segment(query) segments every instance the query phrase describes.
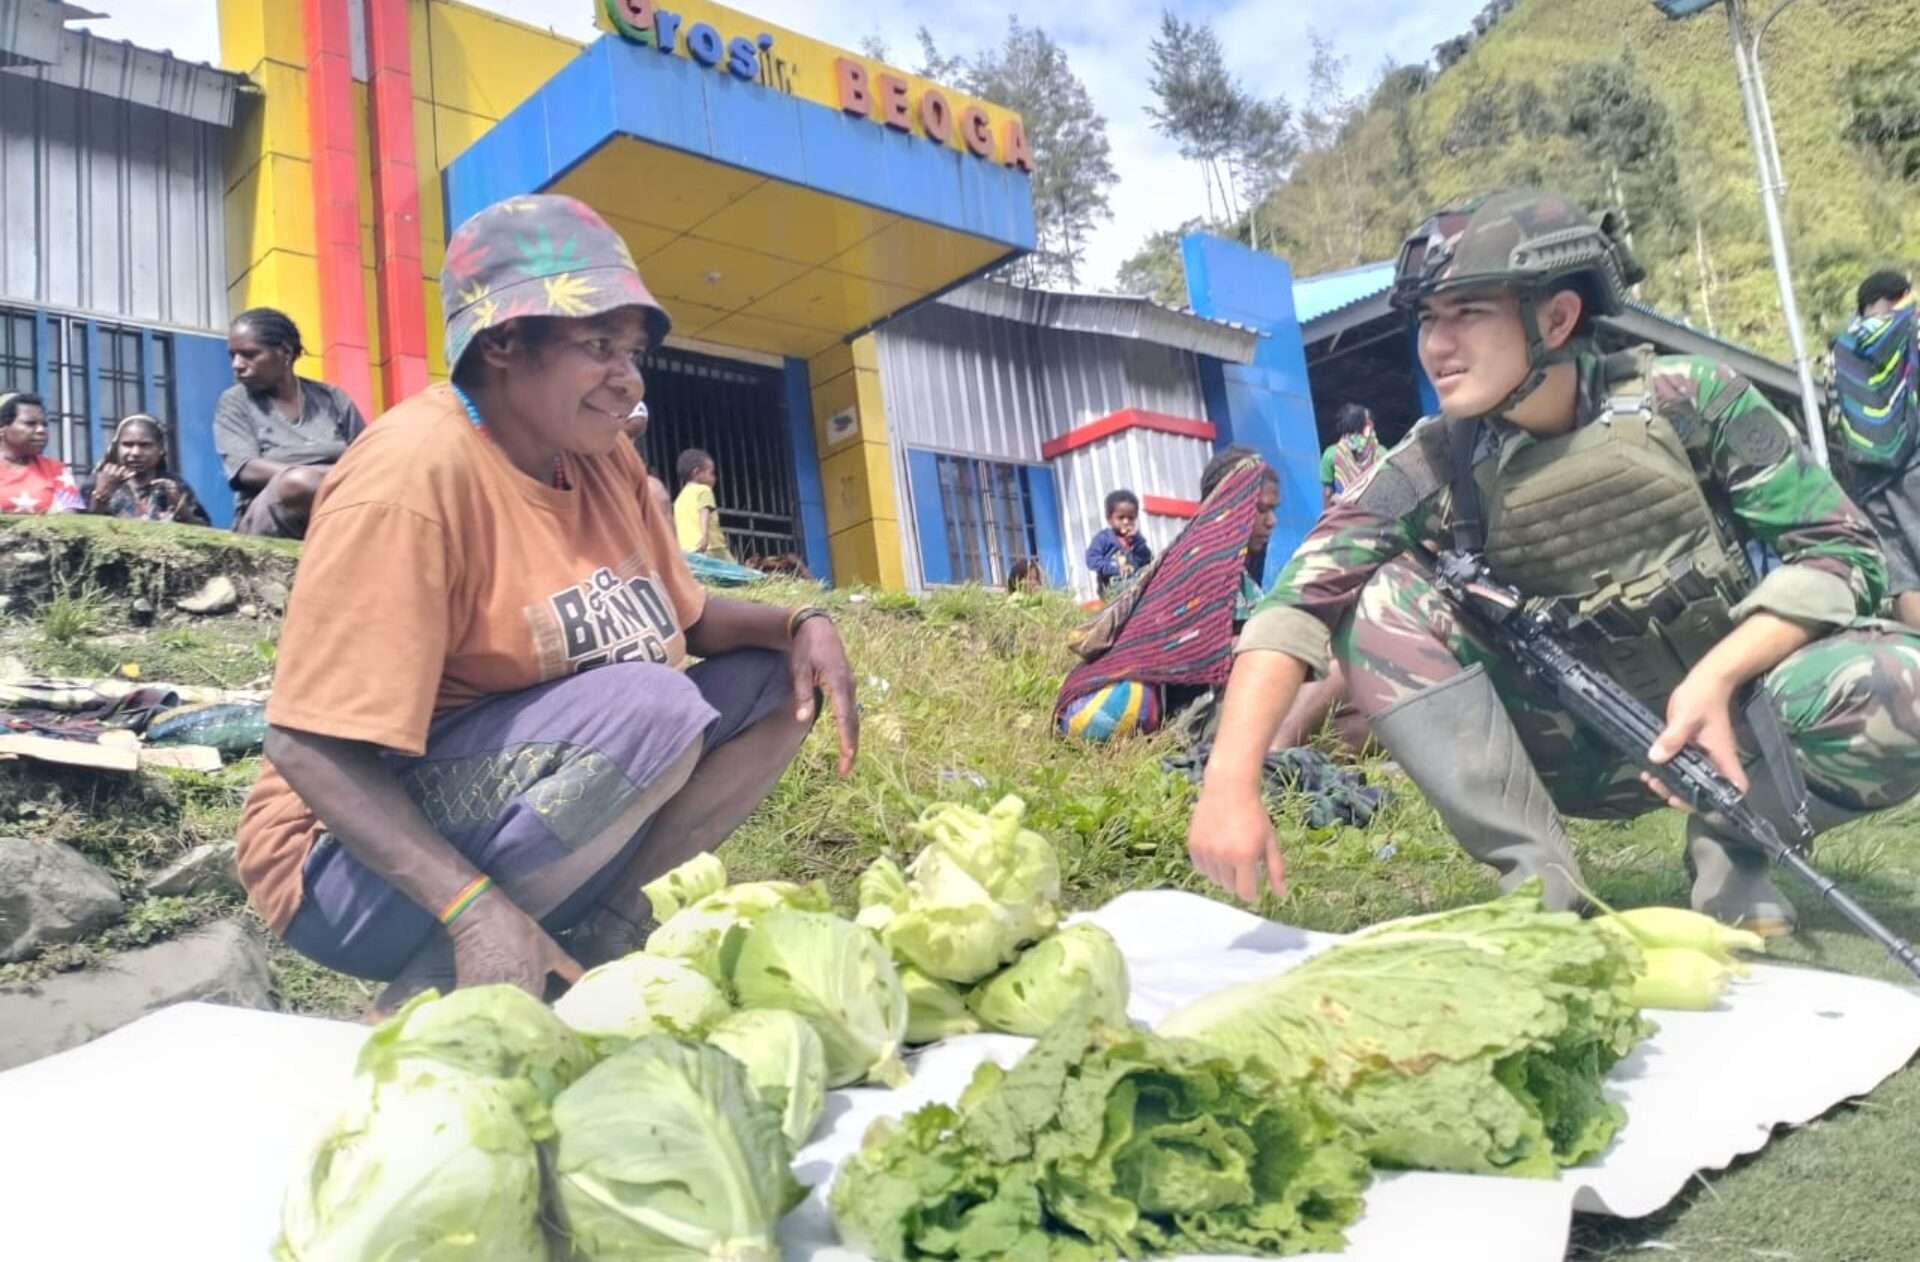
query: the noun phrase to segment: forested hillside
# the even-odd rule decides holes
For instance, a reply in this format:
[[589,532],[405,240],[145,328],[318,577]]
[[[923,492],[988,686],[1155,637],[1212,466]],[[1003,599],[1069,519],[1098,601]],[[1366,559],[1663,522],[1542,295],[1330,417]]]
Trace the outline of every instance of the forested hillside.
[[[1384,67],[1360,98],[1341,99],[1320,73],[1311,84],[1249,83],[1262,94],[1285,93],[1293,107],[1300,150],[1285,178],[1227,230],[1290,258],[1300,276],[1390,256],[1420,212],[1467,191],[1496,184],[1555,184],[1595,206],[1623,205],[1632,220],[1634,244],[1650,273],[1640,298],[1728,338],[1782,355],[1786,345],[1723,15],[1715,11],[1681,23],[1664,19],[1647,0],[1496,0],[1479,22],[1482,31],[1442,47],[1428,67]],[[1767,84],[1789,185],[1788,220],[1801,298],[1816,341],[1823,342],[1851,311],[1851,288],[1876,265],[1920,263],[1920,25],[1913,0],[1800,0],[1776,20],[1764,43]],[[1130,287],[1178,295],[1170,231],[1151,241],[1121,275]],[[1362,64],[1367,50],[1341,47],[1326,53]]]

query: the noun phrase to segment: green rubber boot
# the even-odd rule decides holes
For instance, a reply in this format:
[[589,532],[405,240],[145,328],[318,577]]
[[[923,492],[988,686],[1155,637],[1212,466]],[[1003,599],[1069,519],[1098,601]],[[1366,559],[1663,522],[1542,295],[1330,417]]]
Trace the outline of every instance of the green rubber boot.
[[1484,669],[1477,664],[1394,705],[1371,720],[1374,735],[1418,786],[1467,853],[1498,871],[1503,891],[1537,877],[1542,883],[1544,905],[1555,910],[1579,910],[1584,904],[1578,865],[1561,818]]

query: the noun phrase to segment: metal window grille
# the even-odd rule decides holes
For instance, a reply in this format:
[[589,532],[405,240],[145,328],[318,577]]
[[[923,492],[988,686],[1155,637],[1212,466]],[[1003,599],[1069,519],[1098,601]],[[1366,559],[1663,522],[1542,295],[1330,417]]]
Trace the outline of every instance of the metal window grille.
[[663,349],[648,353],[642,363],[650,420],[642,451],[650,469],[677,495],[676,462],[681,451],[696,447],[709,452],[716,462],[719,480],[715,489],[721,527],[735,556],[741,559],[798,552],[800,548],[794,469],[780,371],[680,350]]
[[90,426],[91,406],[87,377],[87,351],[84,322],[56,317],[51,323],[49,370],[52,388],[46,395],[49,430],[48,454],[78,471],[92,465],[92,446]]
[[[93,419],[97,413],[104,434],[126,415],[145,411],[164,424],[170,454],[176,445],[172,335],[157,332],[151,335],[152,365],[142,365],[141,330],[136,326],[96,323],[94,327],[100,362],[96,367],[97,399],[89,396],[86,318],[48,313],[47,379],[42,388],[36,377],[35,312],[18,308],[0,307],[0,390],[26,390],[41,393],[46,400],[50,431],[48,453],[79,471],[90,468],[98,453],[93,452]],[[143,406],[143,385],[149,366],[153,383],[150,406]]]
[[966,457],[942,455],[936,458],[947,541],[949,571],[954,581],[998,585],[1004,582],[1013,562],[1038,553],[1037,531],[1026,470],[1021,466]]
[[173,405],[173,347],[171,336],[167,334],[154,334],[151,339],[153,362],[151,369],[153,391],[152,406],[146,410],[166,426],[171,440],[176,422]]
[[142,396],[142,368],[140,360],[140,338],[138,330],[99,326],[96,338],[100,359],[96,375],[100,393],[100,414],[103,432],[109,434],[122,417],[144,411]]
[[35,328],[31,313],[8,308],[0,308],[0,393],[35,391]]

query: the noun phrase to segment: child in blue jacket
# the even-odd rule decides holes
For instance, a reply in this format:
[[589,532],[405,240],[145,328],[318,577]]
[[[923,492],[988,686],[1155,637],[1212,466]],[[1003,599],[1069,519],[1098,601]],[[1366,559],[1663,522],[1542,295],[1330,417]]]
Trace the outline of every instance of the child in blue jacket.
[[1096,578],[1098,592],[1104,598],[1114,584],[1126,581],[1150,564],[1153,557],[1152,549],[1138,533],[1139,499],[1130,491],[1122,489],[1108,493],[1104,505],[1108,526],[1093,537],[1087,548],[1086,562]]

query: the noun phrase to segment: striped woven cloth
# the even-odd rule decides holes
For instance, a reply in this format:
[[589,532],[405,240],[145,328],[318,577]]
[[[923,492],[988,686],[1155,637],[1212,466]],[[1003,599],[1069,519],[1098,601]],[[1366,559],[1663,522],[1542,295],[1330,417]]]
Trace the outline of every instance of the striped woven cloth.
[[1226,476],[1146,576],[1136,604],[1107,652],[1073,669],[1061,687],[1054,715],[1055,725],[1076,700],[1118,680],[1133,680],[1144,684],[1217,687],[1225,682],[1232,665],[1235,604],[1257,508],[1262,464],[1251,458]]

